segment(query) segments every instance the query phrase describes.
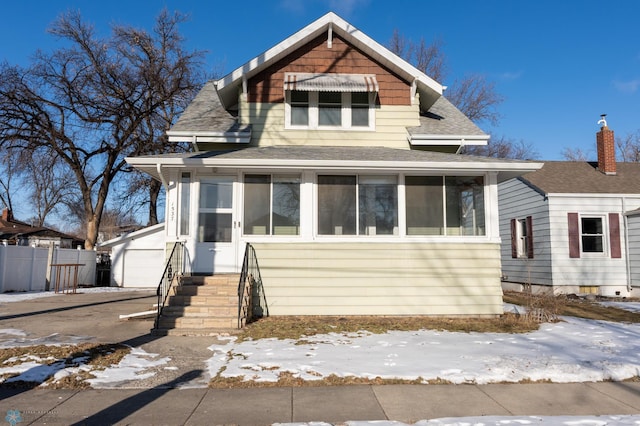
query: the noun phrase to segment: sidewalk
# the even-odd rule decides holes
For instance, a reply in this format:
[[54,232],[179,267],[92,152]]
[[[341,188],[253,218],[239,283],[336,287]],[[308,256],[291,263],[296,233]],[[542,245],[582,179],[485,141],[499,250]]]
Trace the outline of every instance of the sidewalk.
[[211,425],[216,424],[267,425],[275,423],[310,422],[342,423],[348,421],[394,420],[409,424],[422,420],[446,417],[533,415],[555,416],[615,415],[640,413],[640,383],[619,382],[580,384],[501,384],[477,386],[473,385],[407,385],[280,388],[228,389],[180,389],[54,390],[0,390],[0,420],[10,410],[19,410],[22,421],[18,425],[105,425],[109,424],[130,425]]
[[576,384],[436,385],[409,385],[231,389],[172,389],[46,390],[0,390],[0,415],[14,409],[20,412],[23,424],[72,425],[97,425],[116,424],[139,425],[205,425],[217,424],[266,425],[274,423],[313,422],[341,423],[352,420],[394,420],[410,424],[422,420],[446,417],[534,415],[555,416],[615,415],[640,413],[640,383],[617,382]]
[[138,381],[133,388],[78,390],[35,389],[31,390],[0,388],[0,424],[11,424],[5,417],[10,410],[17,410],[20,420],[16,425],[40,424],[55,425],[205,425],[218,424],[267,425],[275,423],[318,422],[337,424],[349,421],[371,421],[390,420],[411,424],[418,421],[444,417],[515,416],[535,415],[546,416],[640,415],[640,382],[615,382],[552,384],[430,385],[367,385],[326,387],[225,389],[207,389],[206,360],[212,356],[207,347],[216,337],[159,337],[149,335],[152,321],[119,321],[118,315],[148,310],[156,297],[150,292],[77,294],[0,304],[0,329],[17,329],[26,331],[28,344],[47,342],[92,341],[129,344],[171,358],[171,368],[161,368],[153,378]]

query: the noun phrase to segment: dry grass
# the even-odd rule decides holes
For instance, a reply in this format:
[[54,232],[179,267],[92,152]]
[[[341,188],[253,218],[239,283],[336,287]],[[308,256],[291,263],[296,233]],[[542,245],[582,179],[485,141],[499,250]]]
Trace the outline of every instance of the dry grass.
[[327,316],[268,317],[247,325],[238,335],[238,340],[253,340],[265,338],[290,339],[298,340],[308,336],[331,333],[349,333],[361,331],[365,331],[376,334],[382,334],[388,331],[413,331],[427,329],[463,332],[488,332],[521,333],[529,332],[538,329],[538,324],[528,321],[513,314],[506,314],[496,318],[453,318],[420,316],[398,317],[354,316],[345,317]]
[[555,296],[545,295],[533,295],[526,293],[510,292],[506,292],[503,298],[505,302],[521,305],[534,310],[546,312],[546,316],[555,319],[559,316],[572,316],[587,319],[626,323],[640,323],[640,314],[626,310],[610,307],[603,306],[596,301],[592,301],[574,296],[562,295]]
[[[0,367],[8,367],[18,365],[30,360],[35,360],[42,364],[51,365],[55,363],[64,363],[65,368],[77,366],[81,364],[89,366],[94,370],[99,370],[119,363],[125,355],[130,352],[130,347],[118,344],[87,344],[60,346],[41,345],[0,349]],[[71,388],[80,389],[89,387],[85,379],[93,377],[90,372],[85,371],[71,375],[56,382],[49,378],[43,383],[49,388],[55,389],[62,388]],[[7,383],[0,383],[1,387],[24,388],[32,388],[41,384],[21,381]],[[0,376],[4,380],[20,375],[13,373]]]
[[247,380],[244,376],[228,377],[222,377],[218,376],[212,379],[209,383],[210,388],[224,389],[235,388],[256,388],[279,387],[308,387],[331,386],[360,385],[381,385],[404,384],[450,384],[451,382],[441,379],[425,380],[419,377],[413,380],[395,379],[385,379],[378,377],[372,378],[352,377],[354,376],[342,377],[332,375],[314,380],[306,380],[295,376],[290,372],[281,372],[277,381],[271,382],[259,382],[251,380]]

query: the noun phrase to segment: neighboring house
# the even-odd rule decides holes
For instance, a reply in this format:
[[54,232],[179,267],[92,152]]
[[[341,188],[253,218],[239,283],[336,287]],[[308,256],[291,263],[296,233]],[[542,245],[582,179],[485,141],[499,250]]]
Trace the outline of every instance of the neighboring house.
[[502,239],[503,288],[520,289],[525,285],[532,285],[534,290],[574,294],[593,294],[628,297],[636,294],[632,284],[640,285],[638,266],[640,262],[640,224],[637,210],[640,206],[640,163],[616,163],[614,133],[605,124],[596,135],[598,163],[557,161],[545,162],[542,169],[499,184],[500,232]]
[[[334,14],[329,13],[217,81],[208,82],[168,133],[170,142],[192,142],[196,152],[127,158],[128,163],[162,181],[167,191],[166,227],[154,229],[154,248],[163,250],[174,241],[185,241],[188,273],[215,274],[240,271],[247,242],[255,248],[270,315],[348,315],[369,314],[392,315],[497,315],[503,313],[502,303],[497,183],[539,168],[542,164],[456,155],[465,144],[487,144],[488,137],[444,97],[442,86]],[[112,249],[122,254],[125,241],[109,242]]]
[[64,248],[75,248],[79,246],[84,247],[84,241],[75,237],[49,228],[32,226],[24,222],[19,221],[14,218],[11,210],[5,208],[2,212],[2,216],[0,220],[0,243],[11,245],[39,247],[47,248],[53,243],[55,247]]

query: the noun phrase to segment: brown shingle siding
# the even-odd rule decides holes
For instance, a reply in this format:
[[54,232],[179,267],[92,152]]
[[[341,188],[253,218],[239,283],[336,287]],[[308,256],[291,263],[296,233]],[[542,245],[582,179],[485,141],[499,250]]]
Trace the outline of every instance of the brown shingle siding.
[[327,48],[326,35],[322,35],[253,77],[249,80],[248,89],[248,102],[257,102],[279,103],[284,101],[284,72],[291,72],[366,74],[375,74],[379,84],[379,102],[383,105],[411,105],[410,93],[411,84],[401,79],[360,51],[347,43],[338,36],[334,36],[332,49]]

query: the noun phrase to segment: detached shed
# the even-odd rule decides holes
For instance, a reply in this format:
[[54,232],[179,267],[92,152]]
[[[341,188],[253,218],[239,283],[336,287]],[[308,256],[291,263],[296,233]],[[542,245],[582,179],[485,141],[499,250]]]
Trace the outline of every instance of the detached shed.
[[111,286],[126,287],[156,287],[160,281],[163,271],[165,259],[164,243],[165,245],[164,224],[159,224],[101,243],[100,248],[111,248]]

